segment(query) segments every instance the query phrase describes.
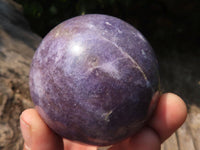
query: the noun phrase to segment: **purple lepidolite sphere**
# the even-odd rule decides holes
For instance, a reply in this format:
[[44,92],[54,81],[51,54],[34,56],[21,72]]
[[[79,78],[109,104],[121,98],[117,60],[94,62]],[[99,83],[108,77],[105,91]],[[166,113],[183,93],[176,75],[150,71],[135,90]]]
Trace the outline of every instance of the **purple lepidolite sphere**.
[[42,41],[35,54],[32,62],[30,76],[30,90],[32,99],[36,106],[38,112],[49,127],[58,134],[68,139],[94,145],[110,145],[131,136],[144,126],[154,108],[157,97],[159,80],[158,64],[154,53],[151,46],[140,32],[129,24],[117,18],[105,15],[92,14],[73,18],[63,22],[50,31]]

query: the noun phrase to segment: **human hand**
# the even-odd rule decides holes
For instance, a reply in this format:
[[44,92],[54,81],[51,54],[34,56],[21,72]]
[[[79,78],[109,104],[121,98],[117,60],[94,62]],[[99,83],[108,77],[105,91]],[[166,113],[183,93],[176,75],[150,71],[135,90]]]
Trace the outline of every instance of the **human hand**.
[[[187,115],[187,111],[186,106],[182,99],[176,95],[171,93],[166,93],[161,96],[156,109],[151,119],[147,125],[140,131],[135,135],[123,141],[112,146],[109,150],[159,150],[162,142],[163,142],[181,126],[185,120]],[[81,144],[70,141],[59,136],[50,130],[40,117],[35,109],[28,109],[21,113],[20,120],[20,124],[23,137],[25,142],[24,145],[24,150],[97,150],[98,147],[89,145]]]

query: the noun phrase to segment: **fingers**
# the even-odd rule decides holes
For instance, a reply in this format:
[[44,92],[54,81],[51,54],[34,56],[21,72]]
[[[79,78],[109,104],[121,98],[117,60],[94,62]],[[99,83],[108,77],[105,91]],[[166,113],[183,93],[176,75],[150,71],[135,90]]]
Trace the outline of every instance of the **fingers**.
[[[160,144],[170,136],[174,132],[180,127],[185,120],[187,115],[187,111],[186,106],[182,99],[176,95],[171,93],[168,93],[161,96],[154,114],[147,127],[134,136],[113,146],[110,150],[120,150],[122,149],[127,150],[131,149],[144,150],[160,150]],[[36,110],[32,109],[28,109],[21,114],[20,121],[21,128],[25,143],[24,150],[55,150],[53,149],[62,150],[63,148],[63,143],[61,138],[50,130],[47,126],[41,119]],[[71,150],[76,149],[91,150],[95,150],[98,148],[93,146],[88,146],[76,143],[71,142],[67,140],[64,140],[64,147]]]
[[160,150],[160,147],[161,143],[159,137],[157,135],[151,128],[145,127],[144,129],[137,134],[124,141],[120,143],[115,145],[111,148],[108,150]]
[[22,113],[20,117],[20,125],[23,137],[25,142],[24,145],[24,150],[63,150],[63,145],[62,138],[61,138],[50,130],[45,123],[44,123],[35,109],[28,109],[23,112]]
[[62,140],[64,141],[64,149],[67,150],[97,150],[97,146],[88,145],[74,142],[72,142],[66,139]]
[[185,104],[182,99],[178,96],[174,94],[170,93],[166,93],[168,94],[163,94],[161,97],[156,110],[153,117],[150,122],[149,125],[159,136],[162,142],[165,140],[182,125],[186,118],[187,114],[187,109]]
[[180,127],[185,120],[187,115],[187,111],[185,103],[183,102],[181,98],[174,94],[169,93],[161,96],[156,109],[153,117],[147,126],[135,135],[134,136],[129,138],[122,142],[115,145],[111,148],[108,150],[123,150],[121,149],[128,150],[160,150],[160,146],[163,141],[165,140],[174,132]]

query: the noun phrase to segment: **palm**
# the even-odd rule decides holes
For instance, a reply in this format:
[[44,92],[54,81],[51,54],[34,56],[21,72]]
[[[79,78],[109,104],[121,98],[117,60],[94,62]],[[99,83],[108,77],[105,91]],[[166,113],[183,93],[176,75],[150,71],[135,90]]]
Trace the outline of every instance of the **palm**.
[[[145,127],[139,132],[135,135],[121,142],[116,144],[109,148],[109,150],[159,150],[162,142],[166,140],[169,136],[179,128],[185,120],[187,115],[186,105],[181,98],[174,94],[168,93],[162,95],[158,104],[158,106],[147,126]],[[20,122],[22,133],[25,143],[24,150],[29,150],[27,149],[36,150],[56,150],[54,149],[63,150],[97,150],[98,148],[97,146],[93,146],[76,143],[62,138],[50,130],[37,113],[35,109],[28,109],[23,112],[20,118]]]

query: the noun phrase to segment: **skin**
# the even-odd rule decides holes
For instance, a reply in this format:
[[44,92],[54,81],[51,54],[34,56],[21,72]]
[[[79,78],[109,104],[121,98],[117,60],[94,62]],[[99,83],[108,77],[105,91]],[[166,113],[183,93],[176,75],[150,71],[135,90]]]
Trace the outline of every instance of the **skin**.
[[[139,132],[135,135],[123,141],[112,146],[109,150],[159,150],[162,143],[180,127],[184,122],[186,118],[187,114],[187,109],[185,104],[183,100],[178,96],[172,93],[166,93],[161,96],[157,107],[151,119],[147,125]],[[77,143],[64,139],[53,132],[52,132],[42,120],[35,109],[28,109],[21,113],[20,120],[21,129],[24,140],[24,150],[83,150],[97,150],[97,146],[86,145]]]

